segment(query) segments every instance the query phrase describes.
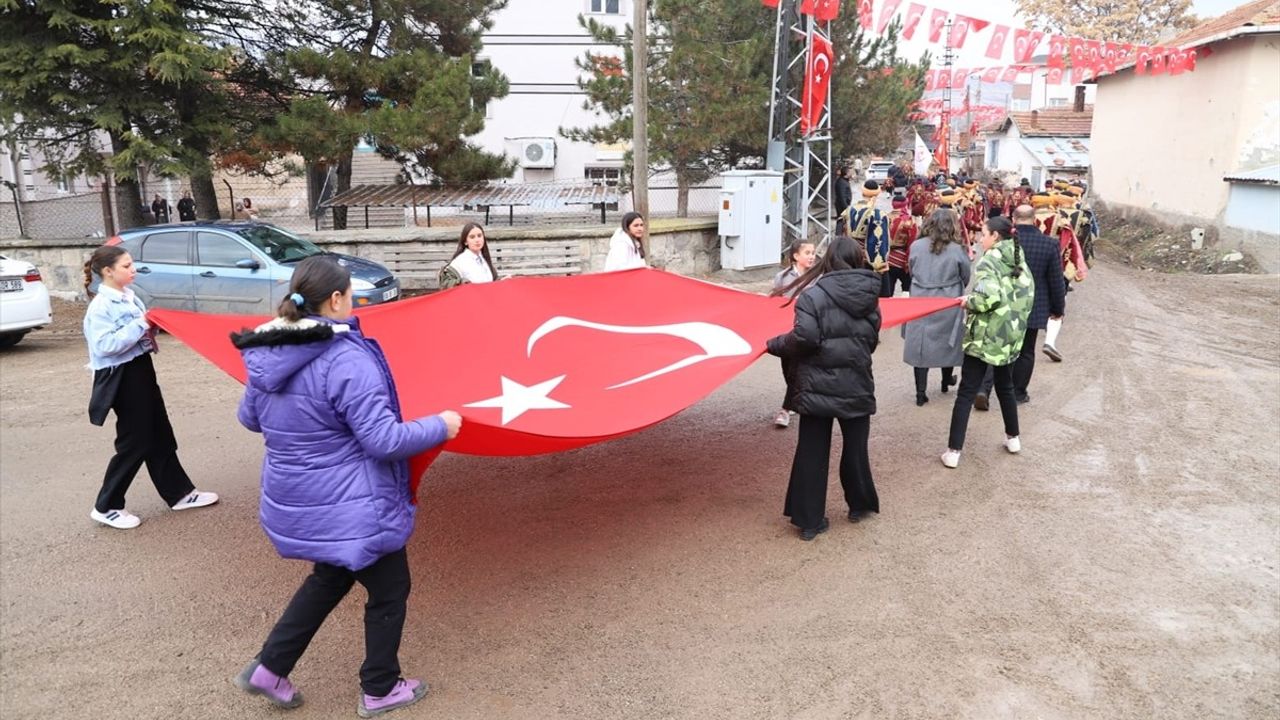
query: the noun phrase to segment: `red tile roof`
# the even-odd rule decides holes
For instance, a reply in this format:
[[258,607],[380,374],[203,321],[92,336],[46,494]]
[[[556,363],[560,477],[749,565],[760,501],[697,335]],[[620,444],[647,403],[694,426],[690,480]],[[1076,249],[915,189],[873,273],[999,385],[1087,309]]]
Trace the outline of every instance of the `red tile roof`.
[[[1070,108],[1048,108],[1035,111],[1014,111],[1009,113],[1009,117],[998,125],[987,129],[987,132],[1007,130],[1009,122],[1015,122],[1021,135],[1025,137],[1089,137],[1091,132],[1093,105],[1086,105],[1083,112],[1077,112]],[[1036,114],[1033,125],[1033,112]]]
[[1256,0],[1245,4],[1225,14],[1207,21],[1164,43],[1162,45],[1183,48],[1194,47],[1211,38],[1226,39],[1236,36],[1247,27],[1280,25],[1280,0]]

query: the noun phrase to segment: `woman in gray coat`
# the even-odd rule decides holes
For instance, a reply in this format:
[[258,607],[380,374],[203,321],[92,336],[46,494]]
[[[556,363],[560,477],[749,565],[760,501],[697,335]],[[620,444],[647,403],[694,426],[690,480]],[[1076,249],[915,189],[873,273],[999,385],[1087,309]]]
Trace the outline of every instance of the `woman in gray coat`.
[[[961,297],[970,279],[971,265],[961,239],[959,217],[952,209],[941,208],[934,211],[925,221],[920,237],[910,247],[909,264],[913,297]],[[963,309],[958,306],[906,324],[903,329],[904,343],[903,360],[914,368],[917,406],[928,403],[926,392],[928,368],[942,368],[941,392],[946,393],[949,387],[956,384],[953,368],[963,361],[962,341],[964,332]]]

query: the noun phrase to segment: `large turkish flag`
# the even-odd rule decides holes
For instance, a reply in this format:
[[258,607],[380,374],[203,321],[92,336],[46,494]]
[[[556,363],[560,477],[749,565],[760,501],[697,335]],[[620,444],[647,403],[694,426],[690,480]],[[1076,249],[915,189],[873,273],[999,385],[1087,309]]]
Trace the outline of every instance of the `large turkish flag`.
[[[396,382],[403,417],[414,418],[454,408],[466,419],[458,437],[446,445],[449,451],[480,455],[529,455],[571,449],[638,431],[688,408],[754,362],[765,350],[766,340],[791,328],[795,309],[782,299],[748,293],[656,270],[639,270],[554,278],[517,278],[489,284],[465,285],[443,292],[357,311],[363,333],[381,344]],[[246,378],[240,354],[230,343],[229,334],[263,323],[269,318],[152,310],[148,318],[240,381]],[[952,298],[900,298],[880,300],[884,329],[957,304]],[[421,456],[413,463],[417,478],[431,456]]]
[[818,33],[813,33],[806,64],[806,73],[804,82],[800,120],[800,131],[805,134],[811,132],[819,126],[826,106],[827,96],[834,60],[832,47],[829,41]]

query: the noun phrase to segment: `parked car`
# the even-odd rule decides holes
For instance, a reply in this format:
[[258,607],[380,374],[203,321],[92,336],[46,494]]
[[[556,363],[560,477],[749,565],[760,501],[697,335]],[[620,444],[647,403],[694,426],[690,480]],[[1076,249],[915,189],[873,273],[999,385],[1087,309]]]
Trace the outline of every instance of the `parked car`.
[[14,260],[0,255],[0,348],[7,348],[17,344],[29,331],[49,325],[52,321],[50,295],[37,268],[29,262]]
[[872,161],[868,166],[866,177],[867,180],[874,180],[882,184],[888,178],[890,171],[894,165],[891,161]]
[[[107,241],[107,245],[120,245],[130,252],[138,274],[132,287],[149,308],[165,308],[211,313],[271,315],[287,294],[294,267],[301,260],[314,255],[331,254],[351,271],[355,307],[362,307],[397,300],[401,293],[400,282],[388,269],[378,263],[348,255],[326,252],[315,244],[274,225],[255,221],[213,221],[140,227],[127,230]],[[90,291],[96,291],[97,278]]]

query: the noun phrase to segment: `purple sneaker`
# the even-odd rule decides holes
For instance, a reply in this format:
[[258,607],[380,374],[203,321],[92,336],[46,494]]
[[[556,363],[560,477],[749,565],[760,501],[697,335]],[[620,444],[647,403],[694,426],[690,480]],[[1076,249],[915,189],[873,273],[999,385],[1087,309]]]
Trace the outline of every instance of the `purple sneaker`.
[[380,697],[363,694],[357,710],[358,715],[362,718],[371,718],[415,703],[428,693],[429,688],[426,683],[415,679],[408,679],[400,678],[388,695]]
[[264,696],[273,704],[282,708],[291,709],[300,706],[303,701],[302,695],[286,677],[279,676],[272,672],[255,659],[248,664],[233,680],[235,685],[249,694]]

